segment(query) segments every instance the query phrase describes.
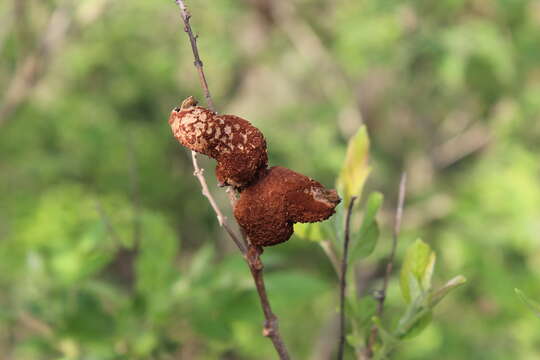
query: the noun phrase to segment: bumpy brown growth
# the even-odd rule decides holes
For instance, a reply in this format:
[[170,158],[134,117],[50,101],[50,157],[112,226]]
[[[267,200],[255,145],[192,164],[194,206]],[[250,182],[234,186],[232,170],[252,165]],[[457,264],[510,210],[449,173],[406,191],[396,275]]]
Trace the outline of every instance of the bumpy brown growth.
[[293,232],[293,224],[297,222],[318,222],[330,217],[340,200],[335,190],[327,190],[319,183],[305,176],[283,167],[267,168],[267,156],[266,143],[262,133],[246,120],[233,115],[219,115],[198,105],[192,96],[183,101],[181,107],[173,110],[169,118],[169,123],[175,136],[181,144],[192,150],[209,156],[217,160],[216,173],[219,182],[224,185],[232,185],[242,192],[234,210],[234,215],[253,245],[268,246],[281,243],[289,239]]
[[175,136],[181,144],[192,150],[209,156],[217,160],[216,175],[219,182],[223,185],[231,185],[237,188],[241,189],[247,186],[257,178],[267,167],[267,157],[266,144],[263,134],[246,120],[233,115],[219,115],[203,107],[197,106],[197,102],[192,96],[183,101],[181,107],[173,110],[169,118],[169,123]]
[[293,232],[293,224],[297,222],[317,222],[329,218],[334,212],[335,207],[340,201],[336,191],[326,189],[318,182],[286,168],[277,166],[271,168],[255,183],[242,192],[234,210],[235,217],[246,233],[253,244],[261,246],[268,246],[278,244],[289,239]]

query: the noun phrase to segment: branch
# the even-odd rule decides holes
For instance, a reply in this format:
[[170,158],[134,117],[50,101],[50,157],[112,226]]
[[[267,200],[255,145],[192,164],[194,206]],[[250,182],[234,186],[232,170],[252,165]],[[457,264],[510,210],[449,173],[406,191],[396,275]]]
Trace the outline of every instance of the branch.
[[344,355],[345,333],[345,301],[346,285],[346,281],[348,262],[348,255],[350,235],[350,220],[353,207],[357,197],[353,196],[350,200],[346,215],[345,231],[344,238],[344,244],[343,255],[341,265],[340,288],[340,328],[339,341],[338,354],[337,359],[342,360]]
[[242,254],[246,254],[246,247],[245,242],[238,238],[238,237],[230,227],[226,221],[226,217],[222,213],[213,197],[210,192],[204,175],[204,169],[199,166],[197,159],[197,152],[191,151],[193,167],[194,167],[194,176],[196,176],[200,184],[202,189],[202,193],[208,200],[215,213],[218,220],[220,226],[223,227],[236,245]]
[[[203,195],[206,196],[216,215],[220,224],[228,233],[246,259],[256,286],[265,319],[263,330],[263,335],[270,338],[278,355],[281,360],[290,360],[289,355],[278,328],[278,318],[272,311],[266,291],[263,275],[263,264],[260,257],[263,251],[261,247],[251,245],[247,246],[246,235],[242,231],[242,239],[238,238],[226,223],[226,219],[222,214],[215,201],[208,190],[208,186],[203,174],[204,169],[200,168],[197,161],[196,153],[192,151],[192,160],[194,168],[194,174],[199,181],[202,188]],[[174,0],[180,9],[184,25],[184,30],[187,34],[190,42],[194,58],[194,65],[197,70],[200,82],[208,106],[212,111],[216,111],[214,105],[203,69],[203,64],[200,58],[196,42],[197,38],[193,33],[190,23],[191,16],[183,0]],[[236,201],[236,194],[229,189],[227,192],[233,209]]]
[[247,254],[247,261],[255,283],[260,300],[265,319],[263,330],[263,335],[270,338],[281,360],[289,360],[290,358],[286,347],[280,335],[278,325],[278,318],[272,311],[268,298],[263,277],[263,264],[260,258],[263,250],[261,247],[250,245]]
[[[203,174],[204,169],[199,166],[197,159],[197,154],[191,150],[192,162],[194,169],[194,175],[198,180],[201,186],[203,195],[207,198],[215,213],[220,226],[224,228],[241,253],[245,255],[247,246],[247,242],[244,236],[240,239],[234,232],[226,222],[226,218],[222,213],[210,192],[205,178]],[[197,46],[197,38],[193,33],[190,23],[191,16],[183,0],[174,0],[180,9],[182,18],[184,25],[184,30],[188,36],[191,46],[194,58],[194,65],[196,68],[199,76],[200,84],[203,90],[207,105],[212,111],[216,111],[208,86],[202,63]],[[231,205],[234,209],[233,197],[230,196]]]
[[192,50],[194,58],[194,66],[196,67],[207,104],[210,109],[215,112],[215,108],[208,86],[203,68],[203,64],[200,58],[197,46],[197,36],[194,36],[190,23],[191,15],[188,10],[183,0],[175,0],[176,4],[180,7],[182,17],[184,24],[184,30],[188,35]]
[[[376,297],[378,301],[377,312],[377,316],[381,318],[384,308],[384,304],[386,296],[386,293],[391,273],[393,268],[393,264],[397,247],[398,239],[401,226],[405,195],[407,177],[404,171],[401,176],[399,187],[398,203],[396,209],[393,232],[392,246],[391,251],[386,268],[382,289],[376,293]],[[373,325],[368,343],[367,352],[368,358],[371,358],[373,354],[373,346],[376,340],[378,329]]]

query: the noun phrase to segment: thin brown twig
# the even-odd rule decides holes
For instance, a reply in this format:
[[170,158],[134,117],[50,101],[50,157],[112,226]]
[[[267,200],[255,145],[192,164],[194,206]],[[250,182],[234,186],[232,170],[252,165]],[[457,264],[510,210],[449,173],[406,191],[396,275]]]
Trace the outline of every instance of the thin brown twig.
[[262,251],[261,247],[250,245],[247,254],[247,261],[255,283],[260,300],[265,319],[263,330],[263,335],[270,338],[281,360],[289,360],[290,358],[286,345],[284,343],[279,331],[278,322],[278,318],[272,311],[266,291],[265,284],[263,277],[263,270],[264,266],[260,258]]
[[245,244],[234,232],[230,227],[226,221],[226,217],[222,213],[213,197],[210,192],[205,178],[204,177],[204,169],[199,166],[197,159],[197,154],[193,150],[191,153],[192,157],[192,161],[194,169],[194,176],[196,176],[200,184],[202,189],[202,193],[208,200],[215,213],[218,220],[220,226],[224,228],[233,241],[241,252],[242,254],[246,254],[246,248]]
[[346,282],[348,263],[348,257],[350,234],[350,220],[354,203],[358,197],[352,196],[350,200],[346,215],[344,242],[343,253],[341,265],[340,284],[340,326],[339,339],[338,354],[337,359],[342,360],[344,355],[345,335],[345,304]]
[[[263,329],[263,335],[270,338],[278,355],[281,360],[290,360],[287,348],[281,336],[278,326],[278,318],[272,311],[266,291],[263,275],[263,264],[260,258],[262,252],[262,248],[248,244],[245,234],[242,231],[242,237],[240,240],[229,227],[225,220],[226,220],[209,191],[208,186],[203,174],[203,169],[199,167],[197,160],[196,153],[192,151],[192,160],[194,168],[194,174],[201,184],[203,195],[206,196],[215,212],[220,224],[228,233],[244,256],[252,274],[256,287],[265,319],[265,323]],[[194,64],[198,72],[200,81],[208,107],[213,111],[216,111],[214,105],[203,69],[203,64],[200,58],[196,42],[197,38],[193,33],[190,23],[191,16],[183,0],[174,0],[180,9],[184,25],[184,30],[188,35],[194,58]],[[229,198],[234,209],[236,197],[231,191],[228,191]]]
[[[184,30],[188,36],[193,54],[194,58],[194,65],[198,73],[201,87],[203,90],[206,102],[208,106],[212,111],[216,111],[213,100],[211,96],[198,49],[196,36],[193,33],[190,23],[191,16],[183,0],[174,0],[180,9],[182,18],[184,25]],[[244,236],[240,238],[233,231],[226,221],[226,217],[224,216],[210,192],[205,178],[203,173],[204,169],[199,166],[197,159],[197,154],[193,151],[191,151],[194,174],[198,180],[201,186],[203,195],[207,198],[215,213],[220,226],[224,228],[240,251],[245,255],[247,248],[247,242]],[[231,196],[231,206],[235,206]]]
[[[393,231],[392,244],[391,252],[389,256],[384,277],[382,289],[377,294],[378,305],[377,306],[377,315],[379,318],[382,314],[384,309],[384,304],[386,297],[386,293],[388,286],[391,273],[393,269],[393,264],[397,247],[399,234],[400,232],[404,204],[407,176],[405,172],[403,172],[400,179],[398,201],[396,208]],[[367,352],[368,358],[371,358],[373,354],[373,349],[377,336],[378,331],[376,326],[373,326],[368,341]]]
[[180,8],[184,25],[184,30],[188,35],[192,50],[194,58],[194,66],[196,67],[207,104],[210,109],[215,112],[215,107],[209,89],[205,74],[203,68],[203,64],[200,58],[197,45],[197,37],[193,33],[190,23],[191,15],[188,10],[183,0],[175,0],[176,3]]

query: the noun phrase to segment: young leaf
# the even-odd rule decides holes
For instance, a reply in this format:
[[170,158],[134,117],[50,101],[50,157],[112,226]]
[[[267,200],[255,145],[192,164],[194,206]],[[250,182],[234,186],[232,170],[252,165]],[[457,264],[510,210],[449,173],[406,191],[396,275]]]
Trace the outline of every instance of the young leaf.
[[370,321],[372,317],[375,313],[377,309],[377,303],[375,299],[371,296],[366,296],[359,299],[358,298],[349,296],[347,299],[347,309],[349,316],[355,324],[359,327],[363,327],[367,325]]
[[333,237],[332,231],[329,224],[325,222],[326,223],[298,223],[294,224],[294,233],[299,237],[303,239],[314,241],[318,242]]
[[417,296],[413,296],[411,286],[411,279],[414,279],[413,285],[418,285],[421,291],[426,291],[430,289],[431,285],[431,276],[433,272],[433,268],[435,263],[435,254],[428,245],[418,238],[407,250],[405,258],[400,275],[400,283],[403,297],[408,304]]
[[432,319],[432,311],[426,309],[420,311],[413,317],[403,333],[400,337],[402,339],[410,339],[420,334],[430,323]]
[[[414,301],[409,304],[405,313],[400,319],[395,333],[397,338],[404,339],[412,338],[417,335],[431,322],[432,312],[430,308],[426,306],[425,301],[426,297],[424,292],[420,292],[418,296],[414,297]],[[418,283],[416,278],[411,277],[414,282]]]
[[370,196],[367,202],[365,213],[360,229],[356,234],[353,234],[352,239],[350,259],[351,262],[369,256],[374,250],[380,233],[378,224],[376,218],[376,216],[382,204],[383,198],[382,193],[374,192]]
[[[339,203],[336,207],[336,213],[332,217],[330,222],[332,225],[334,234],[338,244],[338,248],[341,249],[343,248],[343,244],[345,223],[345,212],[343,204]],[[341,198],[344,198],[343,194],[337,192]]]
[[349,141],[345,160],[339,177],[336,185],[339,192],[343,197],[344,203],[344,207],[346,209],[352,196],[359,196],[361,192],[366,179],[370,171],[368,164],[369,146],[369,140],[366,128],[363,124],[359,129],[355,135]]
[[450,280],[442,287],[430,294],[428,301],[428,305],[432,308],[436,305],[452,290],[460,286],[466,282],[466,278],[462,275],[458,275]]
[[540,317],[540,303],[531,299],[525,295],[522,291],[516,288],[514,289],[519,298],[539,317]]
[[436,256],[434,252],[431,252],[430,256],[429,254],[428,262],[422,275],[421,280],[421,284],[422,288],[427,290],[431,288],[431,282],[434,269],[435,262],[436,260]]
[[397,338],[387,330],[383,327],[382,323],[379,317],[375,316],[373,318],[372,316],[372,321],[376,327],[377,327],[382,340],[383,344],[388,347],[392,347],[393,346],[399,342],[399,339]]

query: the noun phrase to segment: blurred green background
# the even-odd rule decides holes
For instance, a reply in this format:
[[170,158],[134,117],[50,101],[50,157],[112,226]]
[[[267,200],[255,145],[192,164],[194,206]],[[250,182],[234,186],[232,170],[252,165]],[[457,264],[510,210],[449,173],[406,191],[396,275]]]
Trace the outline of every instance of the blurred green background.
[[[397,261],[399,266],[405,248],[419,235],[438,252],[435,284],[461,273],[469,282],[436,308],[434,322],[418,337],[402,344],[394,359],[537,359],[540,353],[540,322],[513,293],[514,286],[540,300],[540,0],[373,0],[355,1],[189,0],[209,84],[219,111],[246,117],[266,134],[271,164],[287,166],[332,187],[345,155],[347,141],[363,122],[371,137],[371,173],[367,187],[385,194],[381,239],[374,254],[358,266],[360,292],[366,294],[380,286],[383,266],[390,247],[392,218],[400,172],[405,168],[409,177],[405,214]],[[167,121],[170,110],[189,94],[203,99],[178,9],[172,0],[46,0],[1,0],[0,5],[0,359],[275,359],[271,343],[261,336],[262,315],[248,269],[219,226],[193,175],[189,155],[172,137]],[[294,237],[290,242],[265,250],[267,286],[285,338],[295,359],[327,360],[337,345],[337,278],[318,244]],[[394,314],[403,308],[396,272],[390,284],[386,313]],[[215,186],[212,161],[203,159],[210,187],[230,216],[226,194]]]

